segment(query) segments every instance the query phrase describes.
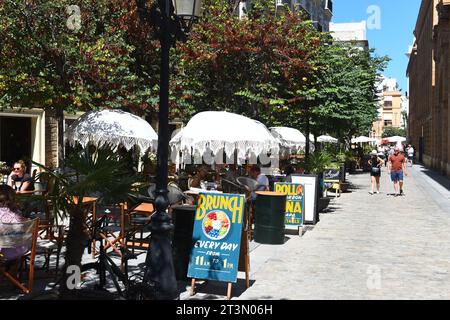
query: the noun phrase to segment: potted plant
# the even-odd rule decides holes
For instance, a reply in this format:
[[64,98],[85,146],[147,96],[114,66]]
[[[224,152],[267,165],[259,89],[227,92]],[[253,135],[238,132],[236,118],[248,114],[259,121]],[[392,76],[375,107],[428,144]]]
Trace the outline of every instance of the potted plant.
[[347,169],[350,173],[354,173],[356,170],[357,160],[358,158],[354,151],[350,150],[346,152],[345,153],[345,163],[346,171]]
[[40,164],[36,163],[43,171],[36,176],[51,182],[52,188],[43,196],[45,201],[51,201],[53,216],[70,216],[70,223],[66,243],[65,265],[63,271],[63,277],[59,291],[60,297],[64,299],[71,299],[76,296],[76,292],[67,288],[67,279],[70,275],[66,273],[67,268],[72,265],[80,266],[88,235],[85,226],[85,219],[86,213],[82,203],[82,198],[90,195],[95,194],[98,203],[110,204],[123,202],[129,197],[135,177],[129,175],[125,161],[107,146],[98,149],[87,148],[72,154],[65,159],[66,167],[71,169],[61,172],[56,172]]
[[302,159],[302,165],[305,169],[306,173],[314,174],[318,176],[319,184],[319,199],[323,197],[324,183],[324,178],[323,173],[326,168],[329,167],[332,162],[332,157],[328,152],[324,151],[317,151],[312,153],[309,158],[305,164],[305,159]]
[[151,152],[147,152],[143,157],[142,159],[143,161],[143,173],[146,175],[154,175],[156,172],[157,158],[155,153]]

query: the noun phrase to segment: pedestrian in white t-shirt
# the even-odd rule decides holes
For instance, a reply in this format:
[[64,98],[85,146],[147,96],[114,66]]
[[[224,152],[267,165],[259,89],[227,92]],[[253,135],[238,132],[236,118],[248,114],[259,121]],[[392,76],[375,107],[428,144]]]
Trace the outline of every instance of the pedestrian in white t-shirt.
[[411,145],[412,144],[409,144],[407,150],[407,157],[408,161],[410,164],[411,167],[413,164],[414,154],[415,150],[414,149]]

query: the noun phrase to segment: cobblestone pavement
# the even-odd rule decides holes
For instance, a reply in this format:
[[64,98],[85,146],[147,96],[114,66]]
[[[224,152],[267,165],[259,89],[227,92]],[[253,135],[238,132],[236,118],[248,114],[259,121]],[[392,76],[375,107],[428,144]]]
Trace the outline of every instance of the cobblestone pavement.
[[[351,193],[345,193],[330,204],[332,211],[321,215],[319,223],[302,237],[293,237],[283,245],[278,247],[258,270],[252,273],[253,285],[241,294],[237,299],[351,299],[450,299],[450,211],[450,188],[433,181],[421,166],[414,166],[405,180],[405,197],[395,197],[388,194],[394,191],[385,169],[382,174],[382,194],[370,196],[369,174],[351,175],[350,180],[354,187]],[[251,255],[256,256],[257,249]]]

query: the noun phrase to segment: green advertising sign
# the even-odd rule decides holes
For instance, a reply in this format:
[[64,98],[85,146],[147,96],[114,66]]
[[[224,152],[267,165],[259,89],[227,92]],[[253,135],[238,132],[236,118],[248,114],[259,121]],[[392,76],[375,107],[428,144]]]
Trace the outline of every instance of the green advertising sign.
[[304,218],[304,209],[305,205],[304,200],[304,185],[296,183],[275,183],[275,192],[285,193],[287,195],[286,200],[285,225],[290,225],[299,226],[303,224]]

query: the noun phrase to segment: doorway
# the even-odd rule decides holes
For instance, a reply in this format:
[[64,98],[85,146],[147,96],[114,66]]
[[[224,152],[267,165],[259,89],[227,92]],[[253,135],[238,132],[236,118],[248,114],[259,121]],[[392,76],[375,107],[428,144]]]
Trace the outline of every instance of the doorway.
[[6,117],[0,116],[0,160],[4,162],[9,166],[12,167],[15,161],[20,160],[24,160],[27,166],[27,172],[30,173],[32,153],[31,130],[31,118],[27,117]]

